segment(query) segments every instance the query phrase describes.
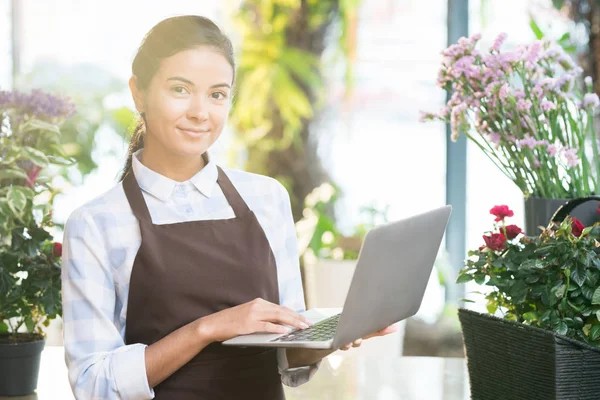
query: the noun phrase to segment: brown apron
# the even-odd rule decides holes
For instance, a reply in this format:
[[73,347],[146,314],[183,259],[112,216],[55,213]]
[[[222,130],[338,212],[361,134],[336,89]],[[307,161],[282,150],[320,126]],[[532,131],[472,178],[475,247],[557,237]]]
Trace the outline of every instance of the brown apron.
[[[199,318],[252,300],[259,297],[279,305],[279,298],[276,263],[266,236],[255,215],[249,208],[222,169],[218,167],[218,183],[235,214],[235,219],[205,220],[157,225],[153,224],[140,188],[132,170],[123,181],[124,190],[134,214],[139,221],[142,242],[134,261],[129,290],[125,340],[127,344],[136,343],[152,344],[179,328]],[[154,388],[156,399],[190,400],[195,399],[262,399],[285,400],[275,349],[228,347],[216,342],[206,347],[188,363]]]

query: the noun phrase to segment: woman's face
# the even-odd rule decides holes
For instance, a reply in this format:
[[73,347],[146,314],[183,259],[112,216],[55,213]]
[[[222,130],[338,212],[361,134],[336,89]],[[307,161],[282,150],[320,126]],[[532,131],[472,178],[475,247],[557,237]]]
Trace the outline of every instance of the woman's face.
[[233,78],[233,69],[225,57],[209,47],[199,47],[193,49],[182,51],[162,60],[160,67],[146,90],[141,92],[137,88],[133,77],[130,83],[138,111],[145,113],[147,128],[146,146],[159,146],[171,156],[188,157],[201,155],[218,139],[225,124],[231,105],[231,86]]

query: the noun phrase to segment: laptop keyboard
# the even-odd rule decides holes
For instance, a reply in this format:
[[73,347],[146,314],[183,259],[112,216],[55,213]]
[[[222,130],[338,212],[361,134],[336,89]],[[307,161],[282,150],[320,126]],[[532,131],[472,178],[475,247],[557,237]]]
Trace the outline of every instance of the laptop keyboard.
[[333,339],[335,334],[341,313],[340,313],[317,323],[306,329],[300,330],[296,330],[290,333],[272,340],[270,342],[281,342],[304,341],[327,341]]

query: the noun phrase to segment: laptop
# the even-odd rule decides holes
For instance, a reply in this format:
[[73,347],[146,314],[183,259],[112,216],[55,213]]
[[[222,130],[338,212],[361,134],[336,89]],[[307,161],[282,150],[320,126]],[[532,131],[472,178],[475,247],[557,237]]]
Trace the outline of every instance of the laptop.
[[300,313],[314,324],[306,329],[296,329],[287,334],[259,333],[238,336],[221,343],[228,346],[287,347],[322,349],[337,349],[360,338],[383,329],[390,325],[414,315],[419,310],[434,263],[451,214],[451,206],[446,206],[404,219],[375,227],[367,233],[360,250],[353,278],[342,309],[313,309]]

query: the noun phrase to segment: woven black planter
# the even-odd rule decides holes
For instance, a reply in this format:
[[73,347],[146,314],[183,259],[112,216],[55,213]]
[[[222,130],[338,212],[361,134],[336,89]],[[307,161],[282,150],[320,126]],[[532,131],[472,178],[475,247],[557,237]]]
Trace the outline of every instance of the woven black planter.
[[471,387],[471,399],[476,400],[585,400],[600,399],[600,349],[549,331],[465,309],[459,309],[459,317],[462,328]]

